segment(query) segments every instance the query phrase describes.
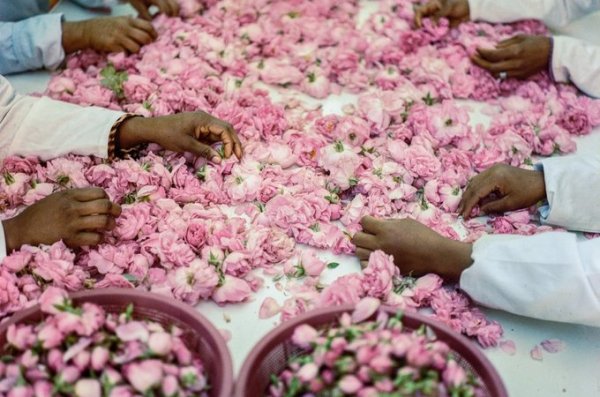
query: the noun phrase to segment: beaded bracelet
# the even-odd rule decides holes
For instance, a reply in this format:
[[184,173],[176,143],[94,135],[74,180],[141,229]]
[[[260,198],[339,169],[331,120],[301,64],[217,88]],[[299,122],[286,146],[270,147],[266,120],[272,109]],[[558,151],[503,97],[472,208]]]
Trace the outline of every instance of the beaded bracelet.
[[117,158],[121,158],[122,152],[120,142],[120,133],[119,129],[122,124],[129,119],[135,117],[141,117],[135,114],[127,113],[119,117],[112,126],[109,134],[108,145],[108,161],[111,162]]

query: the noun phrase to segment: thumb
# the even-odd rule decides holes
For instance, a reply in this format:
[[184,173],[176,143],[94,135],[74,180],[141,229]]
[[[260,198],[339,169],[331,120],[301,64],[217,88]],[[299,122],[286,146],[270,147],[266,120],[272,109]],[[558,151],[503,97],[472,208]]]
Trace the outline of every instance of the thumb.
[[148,8],[144,3],[143,1],[139,0],[129,0],[130,4],[135,8],[138,13],[140,18],[149,21],[153,20],[148,10]]
[[481,211],[486,214],[495,213],[502,213],[508,211],[512,209],[511,201],[509,196],[505,196],[501,198],[485,204],[480,207]]
[[205,158],[215,163],[220,163],[221,159],[220,155],[210,146],[200,142],[189,135],[182,143],[183,148],[185,151],[193,153],[197,155]]

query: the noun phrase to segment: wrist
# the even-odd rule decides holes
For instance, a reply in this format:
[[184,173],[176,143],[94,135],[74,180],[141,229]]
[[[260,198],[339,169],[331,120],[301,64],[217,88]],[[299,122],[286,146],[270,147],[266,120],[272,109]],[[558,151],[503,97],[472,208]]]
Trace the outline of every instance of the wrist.
[[120,148],[124,150],[131,149],[139,145],[153,142],[152,141],[152,128],[147,125],[151,119],[146,119],[140,116],[135,116],[126,120],[119,126],[118,133]]
[[444,250],[447,254],[445,262],[441,264],[437,273],[447,280],[458,281],[462,272],[472,265],[472,260],[471,256],[472,252],[472,244],[449,239],[446,239],[444,246],[445,246]]
[[2,221],[2,225],[4,230],[5,244],[7,254],[19,249],[23,244],[21,240],[22,234],[19,227],[18,222],[18,216]]
[[535,200],[534,204],[538,202],[546,200],[546,194],[545,179],[543,170],[537,170],[533,171],[535,176],[533,179],[532,187],[532,191],[535,192]]
[[77,22],[68,22],[64,21],[66,22],[62,22],[62,38],[61,40],[63,49],[67,54],[71,53],[88,48],[89,48],[89,45],[87,37],[85,33],[85,21]]

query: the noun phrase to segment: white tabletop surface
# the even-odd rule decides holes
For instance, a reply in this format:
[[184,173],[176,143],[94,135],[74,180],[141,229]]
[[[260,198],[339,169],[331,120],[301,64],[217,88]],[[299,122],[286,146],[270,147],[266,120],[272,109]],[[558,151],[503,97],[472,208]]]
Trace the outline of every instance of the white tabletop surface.
[[[543,397],[566,396],[581,397],[600,396],[600,328],[538,321],[484,308],[489,317],[500,322],[504,328],[506,338],[516,342],[517,352],[511,357],[499,349],[486,349],[485,353],[500,373],[511,396],[522,397]],[[232,334],[228,344],[233,358],[236,374],[246,356],[256,342],[277,324],[278,316],[265,320],[258,319],[258,311],[265,297],[273,297],[281,304],[286,296],[275,288],[267,276],[264,288],[255,294],[252,301],[246,303],[221,307],[211,302],[202,302],[197,309],[212,321],[216,327],[227,330]],[[6,76],[20,93],[40,92],[44,90],[51,75],[46,70]],[[596,34],[600,21],[600,14],[594,14],[562,30],[562,33],[579,36],[600,44],[600,35]],[[323,252],[322,257],[327,260],[342,263],[337,269],[325,271],[321,280],[326,283],[343,274],[360,271],[358,260],[348,256],[336,256],[329,252]],[[556,354],[545,353],[542,361],[531,360],[529,352],[532,347],[547,338],[557,338],[566,342],[566,349]],[[342,104],[354,102],[354,96],[346,94],[329,97],[323,104],[324,113],[340,113]],[[578,140],[579,152],[596,153],[600,147],[600,127],[591,134]],[[94,15],[68,2],[62,2],[58,8],[57,12],[63,12],[68,20],[86,19]],[[120,15],[132,12],[128,5],[119,5],[113,11],[113,15]],[[474,123],[485,122],[487,118],[476,112],[471,115]],[[376,3],[365,1],[365,9],[373,8]]]

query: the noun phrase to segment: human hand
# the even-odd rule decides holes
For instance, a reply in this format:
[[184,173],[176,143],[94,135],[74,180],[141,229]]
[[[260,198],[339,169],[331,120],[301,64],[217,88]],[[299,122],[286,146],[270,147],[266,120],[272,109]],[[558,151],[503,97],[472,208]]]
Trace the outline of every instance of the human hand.
[[422,18],[433,17],[436,22],[441,18],[446,18],[450,21],[450,26],[454,27],[470,19],[470,10],[468,0],[429,0],[428,2],[417,7],[415,11],[415,23],[418,28],[422,28]]
[[156,39],[157,34],[150,22],[137,18],[124,16],[118,17],[97,18],[83,21],[73,22],[63,22],[62,27],[62,41],[63,47],[66,53],[71,53],[79,50],[88,49],[92,49],[102,52],[118,52],[127,51],[131,53],[137,53],[143,45],[148,44]]
[[545,182],[543,172],[522,169],[502,164],[497,164],[477,175],[470,182],[459,203],[458,212],[467,220],[470,216],[473,208],[480,203],[481,213],[497,213],[530,207],[546,197]]
[[99,244],[103,239],[103,233],[116,227],[115,218],[119,216],[121,212],[120,206],[111,202],[104,190],[97,188],[83,188],[66,190],[54,193],[27,208],[21,213],[15,217],[2,222],[4,226],[7,251],[11,252],[26,244],[32,245],[51,244],[61,240],[69,247],[87,246]]
[[355,234],[351,242],[357,246],[356,255],[364,265],[372,252],[376,250],[382,250],[389,255],[393,255],[395,263],[403,274],[413,273],[415,275],[419,275],[433,272],[449,279],[458,279],[462,271],[471,265],[471,245],[446,238],[415,220],[405,219],[380,220],[366,215],[361,221],[363,231]]
[[221,163],[221,156],[210,146],[214,143],[222,142],[224,157],[229,158],[234,153],[239,160],[242,156],[243,152],[241,143],[234,129],[230,124],[202,111],[150,118],[135,117],[127,120],[122,124],[119,131],[121,148],[128,149],[143,143],[156,143],[168,150],[179,152],[190,152],[217,163]]
[[138,11],[139,17],[148,21],[152,19],[152,17],[149,11],[149,8],[154,5],[158,8],[160,12],[172,17],[175,17],[179,15],[180,7],[176,0],[128,0],[131,5]]
[[548,68],[550,60],[551,46],[551,39],[545,36],[525,35],[518,35],[497,44],[495,49],[488,49],[478,48],[476,53],[471,58],[474,63],[490,72],[498,77],[513,77],[523,79]]

